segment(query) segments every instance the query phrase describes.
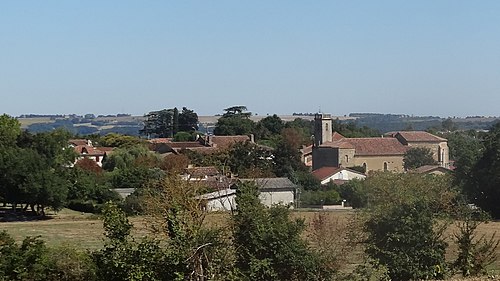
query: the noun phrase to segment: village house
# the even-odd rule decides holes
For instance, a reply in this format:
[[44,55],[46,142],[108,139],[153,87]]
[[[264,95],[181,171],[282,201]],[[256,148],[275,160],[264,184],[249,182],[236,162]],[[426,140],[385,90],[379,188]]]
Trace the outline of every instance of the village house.
[[325,185],[331,182],[337,185],[342,184],[350,180],[357,179],[361,180],[366,178],[366,175],[362,173],[348,168],[342,167],[322,167],[313,171],[312,175],[320,181],[321,185]]
[[205,154],[214,153],[218,151],[227,149],[236,143],[241,142],[248,142],[254,143],[253,135],[218,136],[208,135],[204,137],[199,137],[196,141],[180,142],[175,142],[170,138],[160,138],[148,140],[150,150],[151,150],[163,155],[172,154],[179,154],[181,150],[190,150]]
[[375,171],[381,171],[404,172],[403,159],[407,150],[412,147],[424,147],[430,149],[434,159],[438,163],[440,167],[449,168],[449,151],[446,139],[438,137],[427,132],[419,131],[415,131],[393,132],[380,137],[360,138],[346,138],[336,132],[332,132],[332,120],[330,114],[316,114],[315,119],[315,127],[314,142],[312,150],[312,167],[314,171],[323,167],[349,167],[360,166],[364,168],[366,172]]
[[93,160],[100,167],[102,167],[102,163],[104,158],[112,152],[113,148],[111,147],[94,147],[91,140],[83,139],[69,139],[69,147],[73,149],[77,153],[77,157],[73,165],[80,160],[85,158]]
[[257,178],[255,179],[241,179],[233,184],[228,188],[202,195],[198,198],[204,200],[204,207],[210,211],[224,211],[233,210],[236,206],[236,191],[240,183],[249,182],[254,182],[259,188],[260,193],[259,197],[263,205],[270,206],[277,204],[281,204],[290,206],[294,206],[298,189],[298,186],[294,184],[287,178]]

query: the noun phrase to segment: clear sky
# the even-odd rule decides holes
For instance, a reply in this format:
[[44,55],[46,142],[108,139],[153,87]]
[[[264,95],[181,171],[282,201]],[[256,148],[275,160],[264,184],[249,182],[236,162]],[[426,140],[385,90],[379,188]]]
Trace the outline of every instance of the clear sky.
[[453,0],[378,1],[334,0],[318,1],[267,0],[237,1],[233,0],[167,1],[78,1],[24,0],[20,1],[0,1],[0,111],[12,115],[27,113],[46,114],[88,113],[101,114],[130,113],[137,116],[156,109],[187,106],[202,115],[220,114],[223,108],[234,105],[246,105],[250,111],[263,115],[321,111],[339,115],[357,112],[398,113],[441,116],[500,115],[500,0],[467,1]]

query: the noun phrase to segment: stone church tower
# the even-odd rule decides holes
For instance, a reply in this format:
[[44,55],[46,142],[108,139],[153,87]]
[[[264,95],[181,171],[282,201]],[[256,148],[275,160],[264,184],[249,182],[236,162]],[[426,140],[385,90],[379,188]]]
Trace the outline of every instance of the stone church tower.
[[315,113],[314,124],[314,147],[317,147],[322,144],[326,142],[331,142],[332,140],[332,121],[331,114],[317,113],[316,115]]

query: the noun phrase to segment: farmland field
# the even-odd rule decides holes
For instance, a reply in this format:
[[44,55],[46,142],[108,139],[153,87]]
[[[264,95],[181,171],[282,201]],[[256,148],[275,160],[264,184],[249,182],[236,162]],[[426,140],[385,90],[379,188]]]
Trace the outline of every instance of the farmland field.
[[[104,241],[102,222],[97,216],[73,211],[66,209],[56,214],[51,214],[49,220],[4,222],[0,222],[0,231],[5,230],[14,237],[16,241],[20,241],[27,236],[39,236],[50,245],[58,245],[63,243],[90,250],[99,248],[103,245]],[[351,211],[294,211],[291,216],[304,219],[307,227],[303,237],[310,240],[315,231],[313,221],[320,213],[324,214],[326,219],[325,224],[328,228],[327,233],[323,233],[323,238],[328,239],[334,243],[341,243],[341,236],[346,233],[347,229],[351,226],[350,221],[355,218],[355,212]],[[134,225],[133,235],[136,237],[141,237],[152,233],[147,226],[147,218],[138,216],[140,217],[131,217],[130,220]],[[451,261],[456,257],[457,248],[453,242],[453,234],[457,228],[452,224],[445,234],[449,244],[447,259]],[[360,261],[361,248],[343,248],[348,249],[346,253],[346,268],[351,268]],[[484,235],[489,238],[495,233],[500,231],[500,222],[491,222],[479,226],[479,235]],[[218,213],[214,213],[207,216],[206,223],[213,225],[228,225],[228,214]],[[500,261],[498,261],[492,268],[495,273],[500,274]],[[498,253],[500,256],[500,249],[497,249]],[[470,279],[473,280],[483,280],[481,279]]]

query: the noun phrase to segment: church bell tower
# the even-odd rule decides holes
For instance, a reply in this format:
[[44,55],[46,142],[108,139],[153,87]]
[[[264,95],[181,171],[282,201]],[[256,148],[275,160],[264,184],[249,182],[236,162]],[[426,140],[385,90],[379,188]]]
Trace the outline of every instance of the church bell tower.
[[315,114],[314,123],[314,147],[317,147],[322,144],[326,142],[331,142],[332,140],[332,121],[331,114],[320,113],[316,113],[318,114]]

